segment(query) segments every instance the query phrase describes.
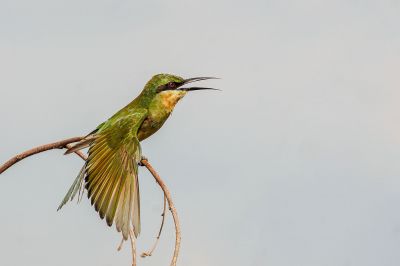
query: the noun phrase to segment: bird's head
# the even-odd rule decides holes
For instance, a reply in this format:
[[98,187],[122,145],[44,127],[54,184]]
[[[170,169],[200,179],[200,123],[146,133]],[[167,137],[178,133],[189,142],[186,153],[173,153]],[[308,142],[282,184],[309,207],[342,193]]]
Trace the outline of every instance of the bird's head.
[[213,77],[200,77],[185,79],[181,77],[169,74],[157,74],[150,79],[147,83],[142,93],[143,94],[150,96],[150,98],[158,98],[166,101],[174,107],[176,103],[186,95],[188,91],[203,90],[216,90],[218,89],[203,87],[196,87],[186,86],[187,84],[199,81],[211,79],[217,79]]

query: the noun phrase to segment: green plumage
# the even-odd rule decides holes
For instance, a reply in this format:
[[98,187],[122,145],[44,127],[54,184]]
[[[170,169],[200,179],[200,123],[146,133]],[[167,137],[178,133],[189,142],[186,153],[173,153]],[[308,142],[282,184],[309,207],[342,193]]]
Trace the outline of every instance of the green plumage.
[[[88,158],[83,168],[60,205],[59,209],[76,195],[82,184],[88,192],[88,196],[101,218],[105,218],[109,227],[115,222],[117,230],[123,234],[124,239],[128,238],[131,227],[137,237],[140,232],[140,206],[138,176],[138,164],[141,159],[141,150],[139,141],[149,136],[158,130],[168,117],[170,113],[163,105],[163,95],[167,92],[157,92],[159,87],[170,82],[183,82],[182,78],[166,74],[161,74],[153,77],[146,85],[141,94],[125,107],[99,126],[83,140],[66,152],[69,153],[89,146]],[[187,92],[181,91],[172,91],[178,101]],[[142,126],[146,119],[146,123]]]
[[58,208],[59,210],[83,188],[87,190],[89,198],[102,219],[105,218],[108,225],[116,224],[116,229],[121,232],[125,240],[129,237],[130,230],[134,231],[136,238],[140,232],[140,206],[138,172],[138,164],[141,159],[140,141],[154,134],[164,123],[170,115],[178,101],[186,95],[187,91],[208,88],[194,88],[178,89],[184,84],[209,78],[196,78],[185,80],[180,77],[168,74],[158,74],[147,83],[141,93],[130,103],[119,111],[109,119],[101,124],[81,141],[68,150],[66,154],[88,147],[88,159]]

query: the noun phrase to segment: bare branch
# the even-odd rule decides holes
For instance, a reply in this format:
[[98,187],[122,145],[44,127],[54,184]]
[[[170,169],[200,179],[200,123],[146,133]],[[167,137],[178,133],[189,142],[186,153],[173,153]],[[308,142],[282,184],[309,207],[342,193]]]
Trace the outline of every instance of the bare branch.
[[[179,253],[181,238],[181,234],[180,225],[177,212],[172,200],[171,195],[167,187],[161,178],[150,164],[147,159],[142,159],[141,162],[148,170],[153,176],[163,191],[165,196],[164,201],[164,207],[163,218],[161,226],[157,240],[158,241],[163,227],[165,214],[165,197],[167,201],[174,220],[176,235],[175,247],[173,257],[170,265],[175,266],[176,264]],[[35,154],[53,149],[60,149],[72,147],[69,144],[80,141],[84,137],[75,137],[39,146],[26,151],[15,156],[10,159],[0,166],[0,174],[18,162],[25,158]],[[74,152],[84,160],[88,158],[80,151]],[[152,253],[155,247],[151,250],[150,255]]]
[[153,246],[149,251],[145,252],[142,253],[141,256],[142,257],[144,258],[148,256],[152,256],[152,254],[156,248],[158,244],[162,231],[164,225],[166,212],[166,200],[165,194],[163,198],[164,198],[163,211],[161,215],[162,217],[162,219],[158,235],[157,234],[156,240]]
[[135,236],[133,230],[130,230],[129,232],[129,236],[131,244],[132,261],[132,266],[136,266],[136,247]]
[[[85,161],[87,160],[87,156],[82,152],[79,150],[74,152],[76,154]],[[68,144],[64,146],[66,147],[65,148],[69,149],[70,147],[71,149],[72,145]]]
[[181,238],[181,233],[179,220],[177,212],[172,200],[171,195],[167,187],[161,178],[148,161],[149,160],[142,159],[141,162],[150,172],[156,180],[156,181],[159,185],[163,191],[165,196],[166,197],[168,202],[169,208],[172,214],[175,226],[176,236],[174,254],[170,265],[175,266],[176,264],[179,253]]
[[[3,164],[0,168],[0,174],[16,163],[25,158],[38,153],[53,149],[61,149],[65,148],[68,144],[80,141],[83,137],[73,137],[75,138],[71,138],[43,145],[33,148],[17,155],[13,157]],[[81,153],[77,153],[82,159],[86,160],[86,156]]]

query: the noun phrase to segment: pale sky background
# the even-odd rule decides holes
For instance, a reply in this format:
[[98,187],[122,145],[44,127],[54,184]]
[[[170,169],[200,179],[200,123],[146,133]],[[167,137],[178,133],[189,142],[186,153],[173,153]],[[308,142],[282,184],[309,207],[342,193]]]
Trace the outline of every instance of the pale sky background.
[[[179,265],[320,266],[400,266],[400,1],[216,1],[94,0],[44,1],[0,0],[0,110],[2,121],[0,133],[0,161],[36,145],[87,133],[133,99],[152,75],[161,72],[173,73],[186,77],[217,75],[223,79],[200,84],[220,88],[223,92],[196,92],[186,97],[177,107],[171,118],[157,134],[143,143],[143,151],[170,187],[181,219],[183,239]],[[127,244],[122,252],[115,251],[121,236],[100,220],[86,198],[78,206],[73,202],[57,213],[56,208],[82,166],[82,161],[76,156],[62,156],[62,151],[50,151],[23,161],[0,176],[0,265],[60,265],[130,265],[130,250]],[[151,246],[158,229],[162,207],[162,194],[151,176],[142,168],[140,178],[142,205],[142,233],[138,241],[139,253]],[[152,257],[138,260],[138,266],[169,265],[174,239],[173,219],[169,214],[160,245]]]

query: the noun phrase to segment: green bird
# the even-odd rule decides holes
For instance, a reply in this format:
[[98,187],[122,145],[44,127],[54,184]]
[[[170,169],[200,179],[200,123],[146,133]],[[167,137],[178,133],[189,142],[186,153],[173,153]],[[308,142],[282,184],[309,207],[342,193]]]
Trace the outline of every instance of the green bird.
[[67,154],[89,147],[87,160],[58,208],[59,211],[69,200],[73,200],[77,193],[86,189],[91,203],[102,219],[106,218],[106,222],[110,227],[114,222],[118,232],[122,232],[123,237],[126,241],[132,228],[136,238],[140,232],[140,206],[138,172],[138,167],[142,158],[140,142],[153,134],[160,129],[172,112],[177,102],[185,96],[189,91],[202,90],[216,90],[212,88],[196,87],[181,87],[187,84],[198,81],[213,79],[212,77],[201,77],[185,79],[171,74],[157,74],[148,81],[140,94],[131,102],[106,121],[102,123],[82,140],[66,151]]

